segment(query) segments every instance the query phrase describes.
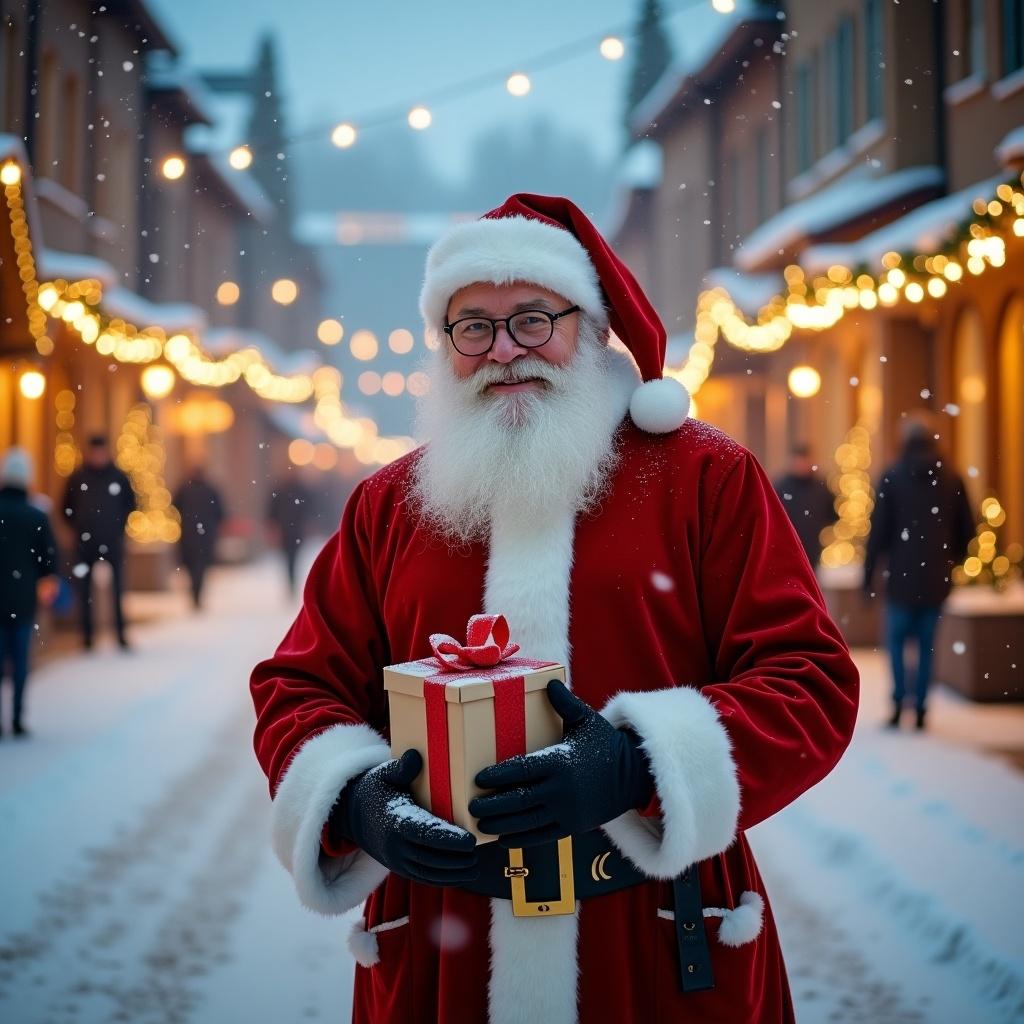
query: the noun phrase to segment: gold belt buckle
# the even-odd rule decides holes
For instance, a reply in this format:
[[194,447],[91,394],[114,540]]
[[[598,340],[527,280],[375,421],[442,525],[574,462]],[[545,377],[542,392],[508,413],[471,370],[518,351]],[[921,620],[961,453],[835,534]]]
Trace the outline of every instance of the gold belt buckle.
[[575,898],[571,835],[558,840],[559,899],[552,901],[531,901],[526,898],[526,879],[530,870],[524,866],[522,848],[509,848],[509,866],[504,869],[505,877],[510,880],[514,917],[543,917],[575,913]]

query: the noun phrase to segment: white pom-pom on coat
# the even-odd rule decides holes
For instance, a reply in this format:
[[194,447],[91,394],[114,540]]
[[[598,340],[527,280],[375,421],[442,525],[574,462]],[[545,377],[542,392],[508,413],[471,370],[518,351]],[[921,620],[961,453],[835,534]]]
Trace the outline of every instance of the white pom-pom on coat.
[[633,391],[630,401],[629,410],[631,417],[638,428],[648,433],[658,434],[672,432],[681,426],[689,415],[690,405],[690,396],[686,389],[677,381],[670,377],[645,382]]

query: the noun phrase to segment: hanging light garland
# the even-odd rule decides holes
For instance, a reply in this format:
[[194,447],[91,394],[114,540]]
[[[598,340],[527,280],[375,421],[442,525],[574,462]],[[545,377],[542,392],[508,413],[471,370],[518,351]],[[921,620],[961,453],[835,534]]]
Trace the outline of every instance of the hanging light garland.
[[869,472],[871,464],[870,433],[863,424],[859,423],[848,431],[835,453],[836,473],[828,480],[835,497],[834,507],[838,517],[835,523],[823,530],[820,538],[823,544],[821,560],[823,566],[830,568],[863,562],[866,538],[870,531],[870,518],[874,505],[874,493]]
[[1009,543],[1004,552],[1000,550],[998,532],[1005,522],[1006,514],[999,501],[994,495],[989,495],[981,502],[981,519],[976,528],[976,535],[968,545],[968,555],[962,563],[953,569],[952,579],[956,585],[988,585],[999,591],[1005,590],[1012,580],[1021,577],[1024,563],[1024,547],[1019,542]]
[[129,475],[136,498],[137,508],[129,514],[126,527],[128,537],[141,543],[165,542],[174,543],[181,537],[181,520],[179,511],[172,505],[171,496],[164,479],[165,450],[159,430],[153,422],[151,409],[147,403],[139,403],[128,412],[116,444],[116,465]]

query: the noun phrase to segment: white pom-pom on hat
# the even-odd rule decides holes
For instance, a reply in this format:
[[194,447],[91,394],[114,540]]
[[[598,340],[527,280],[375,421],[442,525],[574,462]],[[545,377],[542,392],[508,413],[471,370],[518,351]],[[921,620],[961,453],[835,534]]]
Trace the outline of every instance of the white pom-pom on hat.
[[629,407],[631,417],[638,428],[648,433],[668,433],[680,427],[689,415],[691,397],[682,384],[670,377],[644,382],[633,391]]

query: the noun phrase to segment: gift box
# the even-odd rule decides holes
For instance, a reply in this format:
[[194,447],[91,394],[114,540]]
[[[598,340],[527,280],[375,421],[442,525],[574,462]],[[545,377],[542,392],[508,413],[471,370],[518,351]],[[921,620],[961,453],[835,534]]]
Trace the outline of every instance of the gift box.
[[509,628],[503,616],[478,616],[470,619],[465,646],[443,633],[429,637],[434,657],[385,667],[384,685],[389,697],[391,749],[396,758],[412,747],[423,756],[424,768],[411,787],[414,800],[432,813],[471,832],[481,844],[497,838],[479,833],[467,806],[474,797],[485,792],[473,782],[479,770],[515,755],[533,752],[561,741],[562,722],[547,700],[546,687],[550,679],[565,681],[565,668],[557,663],[515,656],[520,648],[509,642]]

